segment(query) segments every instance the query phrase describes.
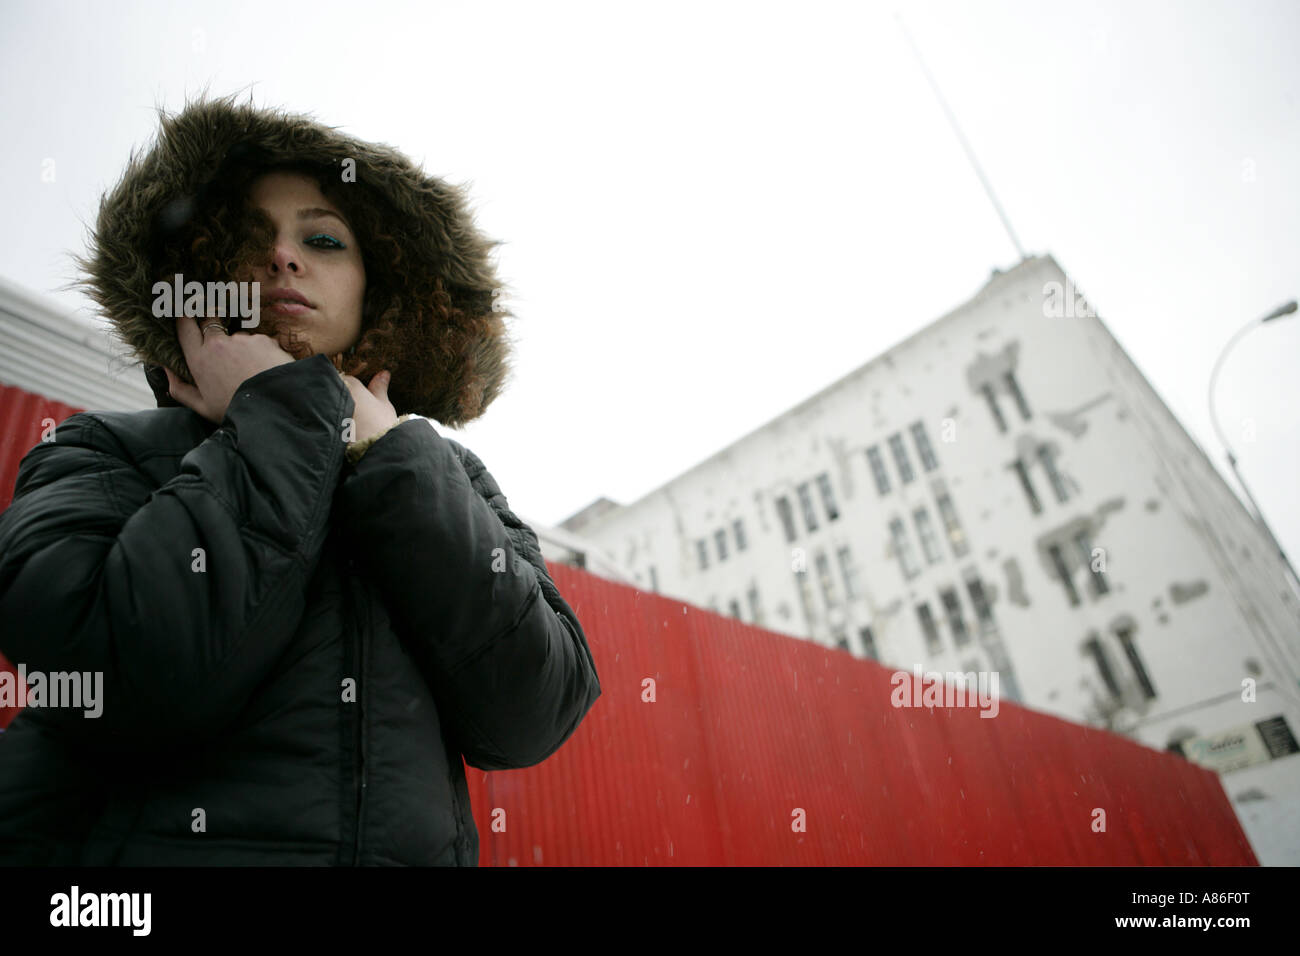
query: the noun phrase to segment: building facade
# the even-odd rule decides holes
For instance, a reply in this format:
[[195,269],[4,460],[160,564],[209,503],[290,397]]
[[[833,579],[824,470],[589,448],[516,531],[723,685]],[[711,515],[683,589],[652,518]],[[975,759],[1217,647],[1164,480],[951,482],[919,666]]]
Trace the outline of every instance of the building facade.
[[1124,733],[1156,749],[1172,749],[1217,770],[1263,863],[1300,865],[1300,770],[1295,738],[1300,723],[1300,602],[1275,547],[1054,260],[1043,255],[994,276],[970,301],[790,410],[632,504],[621,507],[602,499],[563,524],[597,545],[636,584],[769,629],[815,641],[904,670],[997,673],[1001,695],[1063,718]]

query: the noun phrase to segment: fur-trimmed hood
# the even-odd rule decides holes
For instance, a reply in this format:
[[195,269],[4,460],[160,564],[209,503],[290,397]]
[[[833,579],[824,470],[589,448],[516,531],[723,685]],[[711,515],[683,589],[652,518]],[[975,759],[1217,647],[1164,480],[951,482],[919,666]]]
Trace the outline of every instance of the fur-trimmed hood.
[[[417,264],[422,275],[440,277],[454,307],[479,315],[501,286],[489,257],[499,242],[484,237],[473,221],[464,189],[429,175],[392,147],[357,140],[302,115],[236,104],[233,97],[190,103],[179,114],[162,114],[159,134],[145,154],[133,153],[120,182],[103,196],[87,254],[80,262],[87,276],[82,283],[105,313],[113,332],[145,366],[146,375],[160,407],[173,406],[161,367],[166,365],[192,381],[171,319],[154,316],[151,290],[158,270],[149,250],[158,248],[159,231],[194,208],[195,197],[216,175],[232,152],[255,152],[269,162],[309,161],[339,165],[351,159],[358,179],[383,196],[401,220],[391,230],[401,238],[404,262]],[[455,427],[478,417],[501,391],[509,369],[510,348],[503,319],[511,313],[489,306],[501,320],[482,324],[486,331],[466,348],[460,370],[464,380],[439,389],[439,395],[410,396],[399,413],[414,412]],[[478,396],[479,401],[464,405],[448,396]]]

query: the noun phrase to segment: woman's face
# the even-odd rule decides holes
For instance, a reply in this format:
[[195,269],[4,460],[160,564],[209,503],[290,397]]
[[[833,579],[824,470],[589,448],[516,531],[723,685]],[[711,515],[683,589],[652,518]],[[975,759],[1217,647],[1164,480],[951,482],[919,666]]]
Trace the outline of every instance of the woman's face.
[[[260,282],[261,299],[259,332],[276,338],[297,360],[321,353],[331,357],[350,348],[360,337],[366,277],[358,241],[339,208],[328,200],[310,177],[292,172],[271,172],[256,179],[250,188],[249,203],[270,217],[275,235],[271,259],[254,268],[252,280]],[[298,292],[307,302],[303,305],[280,297],[286,291]]]

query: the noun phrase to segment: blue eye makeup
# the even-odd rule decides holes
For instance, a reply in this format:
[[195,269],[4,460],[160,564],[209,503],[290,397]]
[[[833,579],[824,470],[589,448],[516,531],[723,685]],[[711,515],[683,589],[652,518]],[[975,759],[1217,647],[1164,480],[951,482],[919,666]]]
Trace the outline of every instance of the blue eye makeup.
[[307,245],[311,245],[318,240],[323,240],[328,244],[322,245],[315,245],[314,248],[334,250],[335,249],[346,249],[347,247],[340,241],[328,234],[320,233],[312,236],[305,240]]

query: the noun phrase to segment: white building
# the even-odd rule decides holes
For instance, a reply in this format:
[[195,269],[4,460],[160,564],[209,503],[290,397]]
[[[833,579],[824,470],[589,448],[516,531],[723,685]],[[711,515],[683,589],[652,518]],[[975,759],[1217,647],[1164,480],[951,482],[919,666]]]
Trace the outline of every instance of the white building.
[[102,324],[66,310],[44,296],[0,277],[0,383],[77,407],[100,410],[135,410],[155,407],[156,402],[139,363],[129,364],[120,343],[113,339]]
[[968,303],[629,506],[602,499],[561,524],[599,545],[638,585],[763,626],[871,657],[904,670],[997,671],[1002,695],[1073,721],[1108,727],[1158,749],[1174,749],[1217,770],[1262,863],[1300,865],[1300,764],[1294,737],[1300,724],[1300,606],[1275,547],[1049,255],[996,274]]

